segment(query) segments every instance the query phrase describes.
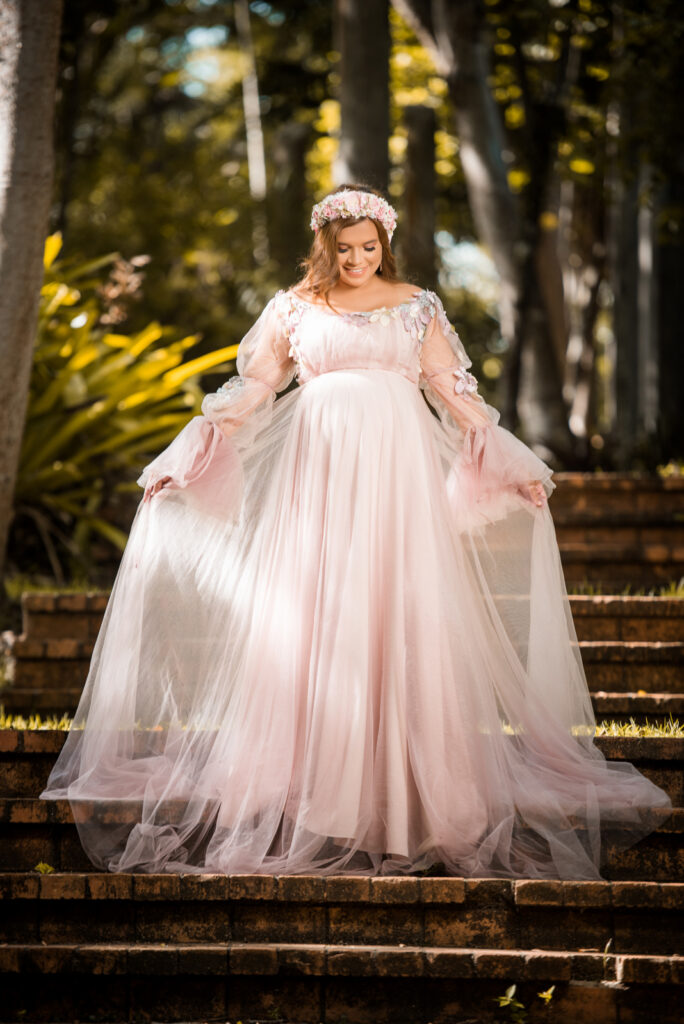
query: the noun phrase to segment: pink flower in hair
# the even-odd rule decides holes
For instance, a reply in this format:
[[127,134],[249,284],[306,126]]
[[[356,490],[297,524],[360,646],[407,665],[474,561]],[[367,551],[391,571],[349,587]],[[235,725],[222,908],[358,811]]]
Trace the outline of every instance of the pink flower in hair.
[[338,218],[358,218],[366,216],[380,222],[386,231],[390,241],[396,226],[396,212],[392,206],[380,196],[370,193],[347,189],[341,192],[330,194],[313,207],[310,226],[316,234],[323,224]]

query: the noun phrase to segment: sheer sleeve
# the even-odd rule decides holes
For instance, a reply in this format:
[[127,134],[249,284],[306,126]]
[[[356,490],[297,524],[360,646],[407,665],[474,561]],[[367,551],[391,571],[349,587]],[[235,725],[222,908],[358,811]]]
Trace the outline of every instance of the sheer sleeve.
[[292,381],[296,366],[289,352],[289,340],[279,301],[280,291],[267,305],[258,319],[239,344],[237,359],[238,375],[230,379],[214,393],[206,396],[202,405],[202,413],[209,420],[217,425],[225,436],[232,436],[249,418],[256,417],[251,434],[261,425],[261,420],[267,417],[277,392],[284,389]]
[[502,491],[514,492],[529,501],[528,485],[536,481],[541,482],[547,495],[551,493],[553,486],[551,469],[514,435],[498,425],[499,413],[486,404],[478,392],[477,379],[468,371],[471,363],[437,296],[431,293],[433,315],[425,330],[421,347],[421,384],[428,400],[437,412],[448,432],[456,430],[462,435],[462,455],[459,466],[453,468],[458,480],[460,493],[481,504],[494,501]]
[[296,366],[289,353],[287,326],[281,313],[280,298],[282,292],[277,292],[239,344],[237,358],[238,374],[221,386],[217,391],[204,397],[201,416],[194,417],[169,446],[145,468],[138,482],[148,497],[158,481],[167,480],[172,488],[184,488],[204,475],[210,465],[228,461],[235,467],[239,450],[248,446],[257,432],[268,423],[276,393],[286,387],[293,378]]

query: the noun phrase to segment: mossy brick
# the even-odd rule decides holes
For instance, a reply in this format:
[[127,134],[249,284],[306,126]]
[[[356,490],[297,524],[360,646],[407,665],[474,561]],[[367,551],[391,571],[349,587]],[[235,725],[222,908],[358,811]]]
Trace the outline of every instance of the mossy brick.
[[509,903],[474,905],[467,903],[453,907],[443,904],[427,904],[424,908],[424,941],[428,946],[467,948],[486,947],[515,948],[518,941],[518,923],[513,905]]
[[462,904],[465,899],[465,883],[463,878],[449,878],[425,877],[420,879],[420,898],[423,903],[441,903],[451,905]]
[[514,883],[514,900],[517,905],[546,906],[563,906],[563,887],[561,881],[537,880],[519,880]]
[[1,872],[0,877],[0,900],[4,901],[13,900],[35,900],[39,898],[41,876],[37,874],[32,874],[12,872]]
[[206,902],[182,902],[155,900],[145,903],[144,907],[138,905],[135,916],[136,940],[145,943],[153,943],[163,937],[164,941],[175,944],[216,942],[227,943],[232,937],[230,914],[227,904],[220,903],[212,904],[210,913]]
[[371,901],[376,903],[395,904],[410,904],[419,902],[420,898],[419,878],[385,877],[372,877],[371,882]]
[[204,976],[209,975],[224,976],[228,975],[228,944],[212,943],[189,946],[179,950],[179,974]]
[[370,878],[355,876],[330,876],[325,878],[325,898],[328,903],[337,902],[347,902],[369,903],[371,897]]
[[168,874],[148,875],[140,874],[133,877],[133,899],[138,900],[176,900],[180,898],[180,879],[178,875]]
[[319,945],[300,946],[286,945],[278,945],[277,952],[279,972],[289,975],[300,975],[321,977],[325,975],[327,967],[326,947]]
[[563,905],[567,907],[582,907],[601,908],[611,905],[611,884],[604,881],[578,881],[576,882],[563,882]]
[[109,943],[103,943],[98,945],[94,944],[74,948],[70,963],[70,971],[76,974],[99,975],[124,975],[128,973],[129,966],[127,950],[124,946],[117,947]]
[[440,949],[428,948],[424,951],[425,975],[432,978],[449,978],[468,979],[474,977],[475,971],[472,951],[459,949]]
[[230,898],[234,900],[272,900],[276,898],[277,890],[277,879],[270,875],[236,875],[231,875],[230,886]]
[[327,976],[368,977],[377,975],[372,948],[366,945],[351,945],[343,946],[327,947]]
[[172,945],[166,947],[158,944],[129,946],[127,956],[127,970],[131,974],[159,976],[174,975],[178,973],[178,948]]
[[84,612],[88,609],[89,597],[87,593],[80,592],[78,593],[62,593],[57,596],[56,606],[60,611],[79,612]]
[[86,876],[86,889],[88,897],[92,900],[130,900],[133,896],[133,876],[126,874],[112,874],[104,873],[91,873]]
[[278,973],[278,950],[275,944],[252,944],[248,945],[234,944],[228,948],[229,968],[230,974],[253,975],[274,975]]
[[50,612],[55,610],[57,606],[57,595],[53,593],[39,593],[27,592],[22,594],[21,601],[22,609],[39,612]]
[[282,876],[278,877],[277,896],[279,901],[305,902],[320,901],[324,898],[325,890],[325,879],[319,876],[294,875],[292,876]]
[[86,894],[86,876],[82,874],[60,873],[42,874],[40,885],[40,900],[82,900]]
[[656,882],[640,881],[628,882],[613,882],[611,886],[611,899],[614,907],[639,907],[660,908],[662,901],[662,892],[660,887]]
[[215,901],[226,901],[230,899],[231,891],[231,879],[229,875],[211,874],[196,874],[188,873],[180,876],[180,894],[182,900]]
[[324,942],[326,935],[326,906],[307,903],[291,903],[279,902],[273,903],[240,901],[233,904],[231,910],[231,922],[233,939],[242,942],[295,942],[299,943]]
[[328,906],[327,915],[328,941],[332,943],[353,944],[385,944],[389,935],[393,942],[409,945],[421,945],[424,940],[423,915],[419,909],[412,906],[408,908],[403,904],[377,904],[364,905],[341,904]]
[[375,964],[376,974],[380,977],[386,976],[398,978],[406,977],[421,978],[425,972],[425,964],[422,950],[418,948],[399,949],[378,947],[373,954]]

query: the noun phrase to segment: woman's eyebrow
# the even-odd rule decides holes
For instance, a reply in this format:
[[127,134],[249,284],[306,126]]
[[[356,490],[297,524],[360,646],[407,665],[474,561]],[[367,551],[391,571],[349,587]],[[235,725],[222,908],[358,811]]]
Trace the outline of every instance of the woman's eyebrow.
[[[374,240],[369,240],[359,244],[366,246],[367,245],[373,244],[377,244],[378,239],[372,239]],[[342,245],[347,246],[351,245],[353,243],[338,242],[338,245]]]

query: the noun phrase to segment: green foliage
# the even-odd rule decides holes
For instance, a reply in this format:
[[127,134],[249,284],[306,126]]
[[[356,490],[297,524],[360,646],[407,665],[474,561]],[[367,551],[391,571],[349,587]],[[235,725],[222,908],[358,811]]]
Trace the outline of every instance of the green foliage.
[[[198,342],[197,334],[174,340],[175,330],[153,322],[133,334],[114,333],[112,323],[123,316],[121,302],[139,288],[140,276],[133,261],[128,265],[113,254],[82,264],[55,263],[62,239],[54,234],[46,242],[44,283],[41,293],[39,322],[17,486],[12,543],[14,570],[43,568],[46,560],[58,584],[69,574],[87,575],[91,565],[91,543],[96,537],[120,552],[127,537],[116,518],[122,495],[136,491],[135,480],[143,466],[176,435],[198,408],[201,400],[200,376],[220,365],[225,373],[237,353],[235,345],[184,363],[185,354]],[[96,275],[105,267],[113,267],[113,277],[102,287]],[[124,527],[130,510],[120,513]]]
[[670,715],[666,721],[652,723],[647,720],[643,723],[637,723],[632,717],[628,723],[612,721],[603,721],[596,727],[596,736],[623,737],[637,737],[684,738],[684,725]]
[[[517,985],[511,985],[502,996],[495,997],[494,1001],[497,1002],[500,1008],[507,1011],[509,1020],[514,1024],[526,1024],[528,1017],[528,1012],[524,1004],[516,997]],[[537,992],[537,996],[545,1005],[545,1007],[548,1011],[556,986],[552,986],[543,992]]]

